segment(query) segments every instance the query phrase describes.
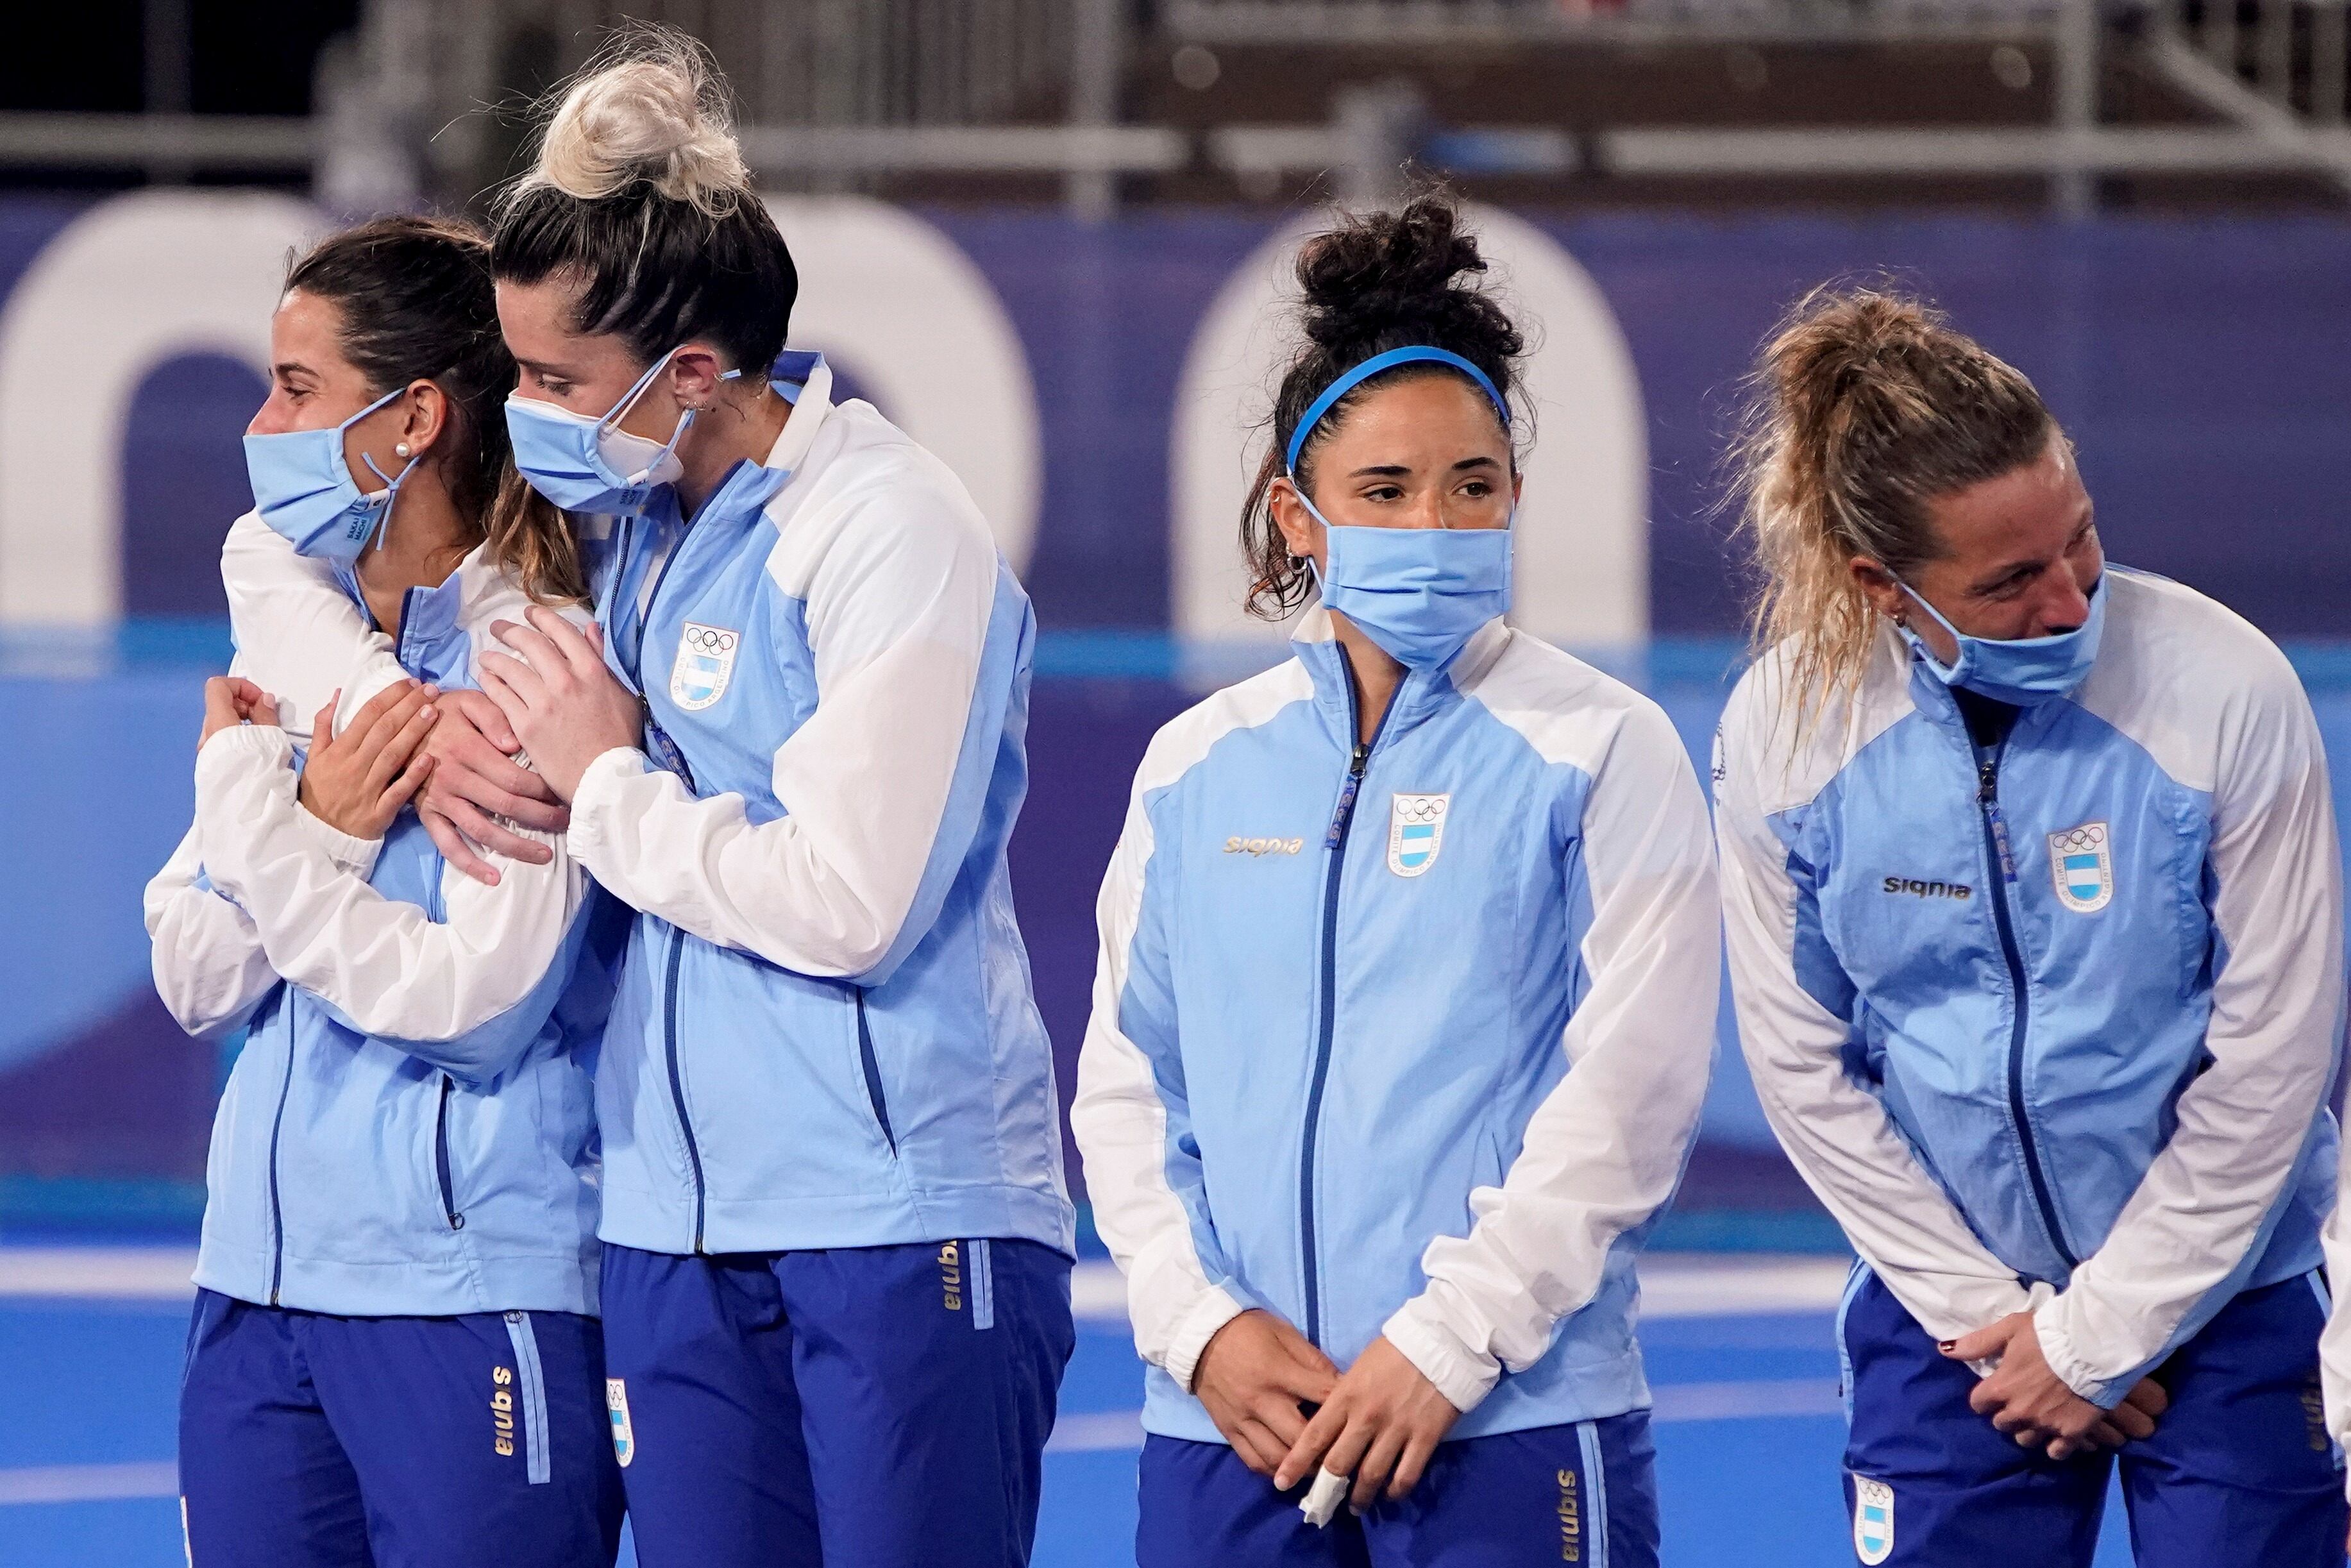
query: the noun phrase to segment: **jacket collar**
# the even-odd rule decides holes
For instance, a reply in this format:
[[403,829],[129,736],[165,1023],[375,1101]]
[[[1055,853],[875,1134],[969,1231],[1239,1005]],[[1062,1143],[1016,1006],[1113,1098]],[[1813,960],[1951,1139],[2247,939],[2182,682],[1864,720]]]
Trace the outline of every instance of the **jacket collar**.
[[[1377,734],[1384,740],[1411,728],[1460,699],[1460,689],[1484,675],[1514,634],[1500,616],[1482,626],[1447,664],[1432,670],[1407,669]],[[1330,612],[1318,602],[1301,621],[1292,634],[1293,652],[1312,680],[1315,705],[1345,748],[1352,749],[1355,734],[1353,687],[1342,646],[1337,641]]]
[[[486,541],[468,553],[439,585],[411,588],[404,593],[401,631],[394,647],[402,667],[418,679],[444,681],[465,668],[466,640],[463,632],[465,606],[490,570]],[[374,623],[353,566],[339,563],[335,570],[339,583],[361,611]]]
[[[763,462],[739,461],[728,471],[695,516],[695,522],[706,517],[746,517],[764,508],[786,486],[802,465],[831,412],[832,372],[820,353],[792,351],[779,355],[770,373],[770,385],[792,408],[792,413]],[[666,527],[681,522],[675,488],[664,486],[649,513]]]
[[789,475],[801,465],[831,411],[832,372],[820,353],[788,351],[778,359],[769,380],[776,392],[793,405],[793,412],[764,463],[766,468]]
[[[1929,670],[1924,657],[1888,627],[1886,634],[1907,674],[1907,687],[1914,711],[1948,736],[1972,758],[1976,745],[1953,690]],[[2051,722],[2074,699],[2071,692],[2017,707],[2007,733],[2003,747]]]

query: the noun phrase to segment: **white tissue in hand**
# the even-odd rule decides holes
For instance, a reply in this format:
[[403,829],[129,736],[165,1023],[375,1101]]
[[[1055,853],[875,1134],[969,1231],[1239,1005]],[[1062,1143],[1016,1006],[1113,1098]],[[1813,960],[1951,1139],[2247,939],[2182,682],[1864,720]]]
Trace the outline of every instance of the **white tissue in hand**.
[[1335,1516],[1347,1495],[1351,1483],[1350,1478],[1320,1468],[1316,1478],[1300,1506],[1305,1520],[1317,1528],[1325,1528]]

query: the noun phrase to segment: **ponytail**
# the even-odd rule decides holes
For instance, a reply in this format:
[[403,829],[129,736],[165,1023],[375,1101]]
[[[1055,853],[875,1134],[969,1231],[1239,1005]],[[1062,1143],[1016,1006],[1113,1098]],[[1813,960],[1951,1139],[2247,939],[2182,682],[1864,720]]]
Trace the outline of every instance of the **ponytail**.
[[1851,560],[1865,558],[1905,580],[1942,552],[1928,512],[1933,499],[2014,471],[2039,457],[2061,433],[2029,379],[1949,325],[1939,310],[1888,288],[1823,287],[1799,300],[1765,344],[1747,382],[1749,402],[1731,454],[1732,496],[1758,581],[1749,612],[1755,648],[1785,647],[1784,691],[1792,694],[1794,735],[1801,740],[1831,696],[1855,689],[1881,630],[1878,616],[1851,576]]

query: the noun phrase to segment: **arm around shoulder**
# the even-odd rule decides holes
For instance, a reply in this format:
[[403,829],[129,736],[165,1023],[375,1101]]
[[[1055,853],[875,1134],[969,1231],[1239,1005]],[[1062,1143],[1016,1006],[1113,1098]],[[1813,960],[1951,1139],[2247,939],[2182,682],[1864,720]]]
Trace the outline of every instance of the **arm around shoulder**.
[[[810,527],[821,549],[786,536],[768,563],[772,589],[802,606],[818,691],[816,708],[774,753],[770,782],[786,815],[753,823],[738,794],[696,799],[673,776],[647,769],[639,753],[608,752],[587,770],[573,801],[572,848],[601,883],[634,907],[801,973],[878,984],[930,926],[987,810],[987,783],[1025,663],[1029,629],[1025,599],[1007,585],[992,544],[976,517],[931,514],[952,500],[922,491],[907,497],[881,493],[855,505],[834,534]],[[750,647],[738,657],[771,656]]]

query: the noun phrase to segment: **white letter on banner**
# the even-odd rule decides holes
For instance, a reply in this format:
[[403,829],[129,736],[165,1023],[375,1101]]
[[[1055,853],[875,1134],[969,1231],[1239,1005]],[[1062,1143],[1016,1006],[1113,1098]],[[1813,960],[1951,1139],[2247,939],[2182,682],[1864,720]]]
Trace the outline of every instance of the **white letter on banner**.
[[1025,570],[1033,545],[1040,492],[1041,459],[1035,395],[1022,343],[991,284],[972,260],[939,229],[910,213],[871,198],[773,198],[768,204],[791,250],[801,284],[789,333],[795,348],[820,350],[874,396],[885,414],[954,471],[970,492],[1015,571]]
[[[1556,241],[1523,219],[1488,205],[1470,205],[1465,214],[1493,269],[1490,275],[1531,344],[1526,390],[1535,412],[1535,445],[1528,461],[1515,551],[1513,622],[1553,641],[1581,647],[1633,644],[1647,635],[1647,484],[1645,410],[1635,368],[1613,309],[1592,278]],[[1327,217],[1308,216],[1284,227],[1253,253],[1220,291],[1196,330],[1176,393],[1170,461],[1174,629],[1186,640],[1270,642],[1269,630],[1242,611],[1249,580],[1237,541],[1239,514],[1264,437],[1249,424],[1270,408],[1287,329],[1280,308],[1296,302],[1291,270],[1299,241],[1326,225]]]
[[[266,376],[269,326],[289,254],[307,245],[324,223],[307,203],[277,193],[154,190],[126,194],[99,204],[68,224],[46,246],[0,308],[0,624],[100,625],[120,613],[123,447],[130,405],[145,376],[161,361],[195,352],[241,359]],[[225,535],[231,517],[206,520]]]

